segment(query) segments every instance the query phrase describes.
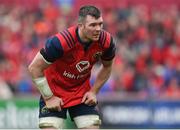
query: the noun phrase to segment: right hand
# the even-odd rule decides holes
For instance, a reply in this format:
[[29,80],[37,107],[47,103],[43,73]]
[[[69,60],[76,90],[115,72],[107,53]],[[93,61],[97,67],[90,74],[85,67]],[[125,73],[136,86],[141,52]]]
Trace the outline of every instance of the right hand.
[[50,111],[61,111],[62,110],[61,106],[65,105],[64,104],[62,99],[58,97],[53,95],[53,96],[48,99],[44,99],[45,102],[47,107]]

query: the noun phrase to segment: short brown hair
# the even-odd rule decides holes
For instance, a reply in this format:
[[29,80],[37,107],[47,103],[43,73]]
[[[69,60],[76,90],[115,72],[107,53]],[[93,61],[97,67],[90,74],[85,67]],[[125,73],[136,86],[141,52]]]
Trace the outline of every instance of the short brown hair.
[[87,6],[82,6],[79,11],[79,15],[78,22],[82,22],[86,17],[88,15],[95,17],[97,19],[101,16],[101,12],[100,11],[97,7],[90,5],[85,5]]

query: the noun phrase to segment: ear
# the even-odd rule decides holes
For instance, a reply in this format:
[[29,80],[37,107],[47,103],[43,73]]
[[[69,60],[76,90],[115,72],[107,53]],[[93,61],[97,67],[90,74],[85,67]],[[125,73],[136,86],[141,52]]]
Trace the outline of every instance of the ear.
[[82,24],[84,23],[78,23],[78,28],[81,28],[82,29],[84,25]]
[[79,22],[78,25],[78,27],[82,27],[82,23]]

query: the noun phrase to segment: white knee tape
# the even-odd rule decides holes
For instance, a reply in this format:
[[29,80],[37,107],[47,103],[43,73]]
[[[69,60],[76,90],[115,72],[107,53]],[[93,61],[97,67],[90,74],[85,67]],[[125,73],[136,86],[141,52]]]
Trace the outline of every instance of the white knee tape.
[[79,116],[74,118],[74,120],[78,128],[84,128],[92,126],[99,126],[101,124],[101,120],[100,120],[98,115],[82,115],[84,116]]
[[53,128],[62,129],[63,127],[64,119],[56,117],[42,117],[44,118],[40,118],[39,121],[39,127],[42,128]]

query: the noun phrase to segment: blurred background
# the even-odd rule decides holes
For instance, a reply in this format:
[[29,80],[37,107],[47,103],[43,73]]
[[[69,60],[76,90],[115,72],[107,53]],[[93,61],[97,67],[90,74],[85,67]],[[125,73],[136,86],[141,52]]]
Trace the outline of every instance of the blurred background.
[[[99,108],[102,118],[102,128],[180,128],[180,9],[180,0],[113,0],[109,1],[105,0],[16,0],[0,0],[0,114],[0,128],[37,128],[38,110],[38,102],[39,94],[36,88],[35,88],[27,71],[27,67],[30,63],[35,55],[43,46],[48,37],[60,31],[77,23],[78,10],[83,5],[88,4],[95,5],[101,9],[104,20],[104,29],[108,31],[113,35],[117,45],[117,52],[114,62],[112,74],[109,80],[104,86],[98,96],[99,100]],[[91,81],[93,83],[100,65],[96,65],[93,69]],[[68,128],[74,128],[74,124],[68,120],[65,127]],[[22,120],[26,120],[26,122],[22,124]]]

